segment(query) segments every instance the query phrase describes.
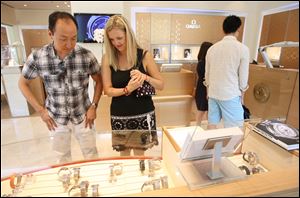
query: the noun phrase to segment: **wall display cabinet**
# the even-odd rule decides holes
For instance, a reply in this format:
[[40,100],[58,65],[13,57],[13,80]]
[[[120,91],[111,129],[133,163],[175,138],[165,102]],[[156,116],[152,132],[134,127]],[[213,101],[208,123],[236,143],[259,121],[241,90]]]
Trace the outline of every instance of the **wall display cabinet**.
[[[136,32],[137,40],[143,48],[150,49],[154,56],[156,63],[193,63],[197,62],[197,57],[201,43],[205,41],[215,43],[220,40],[224,36],[222,28],[222,23],[226,16],[221,16],[205,14],[182,14],[160,13],[136,13]],[[242,24],[238,40],[242,42],[245,18],[241,16]]]

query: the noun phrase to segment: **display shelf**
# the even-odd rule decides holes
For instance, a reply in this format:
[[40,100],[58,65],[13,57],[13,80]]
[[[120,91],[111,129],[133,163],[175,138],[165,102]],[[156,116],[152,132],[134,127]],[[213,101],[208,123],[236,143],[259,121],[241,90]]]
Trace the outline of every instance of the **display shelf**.
[[[160,177],[168,177],[167,172],[164,167],[161,154],[162,134],[161,130],[149,131],[134,130],[134,131],[103,131],[95,134],[96,142],[96,147],[98,151],[98,156],[90,159],[84,159],[78,142],[72,136],[71,143],[72,160],[62,163],[58,163],[56,153],[52,149],[54,138],[50,136],[1,145],[1,195],[26,196],[77,196],[79,189],[69,190],[74,186],[78,185],[83,181],[89,181],[88,196],[92,196],[92,185],[99,185],[99,196],[118,196],[128,194],[141,192],[142,184],[149,184],[147,189],[145,186],[142,191],[153,190],[148,188],[155,185],[153,184],[155,180],[160,181]],[[115,143],[124,144],[125,148],[131,148],[131,146],[145,150],[137,156],[132,151],[127,156],[113,149]],[[75,183],[75,172],[73,168],[80,168],[80,179]],[[69,182],[68,187],[64,188],[62,180],[64,176]],[[152,144],[154,139],[151,139],[156,132],[158,144]],[[144,170],[140,172],[140,160],[144,160]],[[123,135],[116,143],[115,135]],[[174,186],[168,178],[168,186]],[[162,189],[162,183],[161,185],[155,189]],[[7,153],[13,153],[13,156],[8,156]],[[116,172],[115,167],[118,167],[119,173]],[[148,139],[138,139],[143,136]],[[67,173],[64,169],[68,169]]]
[[[87,196],[93,196],[91,186],[97,184],[99,185],[98,192],[100,196],[119,196],[128,194],[137,193],[142,191],[153,190],[151,185],[147,188],[142,186],[144,183],[151,182],[155,180],[161,180],[161,177],[167,176],[163,162],[159,159],[144,159],[145,163],[145,171],[140,171],[139,159],[118,159],[112,160],[106,159],[108,160],[102,160],[88,161],[53,167],[49,167],[47,170],[35,171],[31,173],[23,174],[21,181],[21,186],[17,191],[16,196],[43,196],[41,197],[50,196],[61,197],[72,196],[76,196],[80,193],[79,189],[70,190],[75,185],[73,168],[80,168],[80,177],[77,183],[78,184],[83,181],[88,181],[90,187],[88,187]],[[70,183],[67,189],[64,188],[62,183],[60,180],[62,167],[70,170],[71,175]],[[10,182],[16,183],[17,179],[10,178],[2,181],[1,189],[2,195],[11,193],[11,187]],[[115,180],[111,181],[110,167],[115,164],[121,166],[122,170],[120,175],[114,175]],[[150,175],[149,161],[158,162],[158,166],[155,167]],[[168,187],[174,187],[172,181],[168,178]],[[159,189],[163,188],[160,182]],[[31,177],[29,182],[27,179]]]

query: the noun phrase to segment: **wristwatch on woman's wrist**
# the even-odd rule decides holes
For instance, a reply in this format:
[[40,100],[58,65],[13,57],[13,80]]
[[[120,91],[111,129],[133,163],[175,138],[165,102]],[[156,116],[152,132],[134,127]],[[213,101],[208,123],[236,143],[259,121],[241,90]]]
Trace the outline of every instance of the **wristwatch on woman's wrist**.
[[97,103],[93,102],[91,105],[92,107],[96,109],[98,105]]

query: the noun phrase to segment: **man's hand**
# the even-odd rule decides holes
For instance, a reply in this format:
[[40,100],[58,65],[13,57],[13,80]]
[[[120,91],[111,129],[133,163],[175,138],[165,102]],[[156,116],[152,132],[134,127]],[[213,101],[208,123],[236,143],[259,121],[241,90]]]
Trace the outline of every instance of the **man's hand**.
[[40,115],[40,116],[45,123],[46,123],[49,130],[52,131],[52,130],[55,131],[55,127],[57,127],[57,126],[54,120],[49,116],[48,111],[46,108],[44,108],[38,112]]
[[86,114],[85,127],[86,129],[89,125],[89,127],[91,130],[93,125],[95,118],[96,120],[96,107],[92,106],[91,105]]

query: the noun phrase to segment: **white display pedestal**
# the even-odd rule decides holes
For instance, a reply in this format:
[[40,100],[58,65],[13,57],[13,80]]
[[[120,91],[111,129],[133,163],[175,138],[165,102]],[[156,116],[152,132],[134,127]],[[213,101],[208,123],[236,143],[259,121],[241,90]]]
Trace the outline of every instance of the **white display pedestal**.
[[199,189],[199,188],[218,183],[223,183],[235,180],[246,178],[246,175],[236,166],[228,159],[226,157],[222,157],[221,160],[220,172],[222,173],[222,177],[218,177],[215,179],[211,179],[208,175],[208,173],[211,173],[212,169],[212,159],[207,159],[190,161],[182,162],[178,165],[179,170],[184,178],[188,186],[191,190]]

